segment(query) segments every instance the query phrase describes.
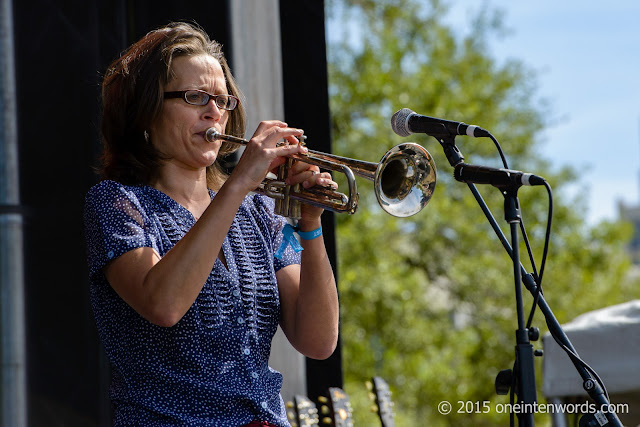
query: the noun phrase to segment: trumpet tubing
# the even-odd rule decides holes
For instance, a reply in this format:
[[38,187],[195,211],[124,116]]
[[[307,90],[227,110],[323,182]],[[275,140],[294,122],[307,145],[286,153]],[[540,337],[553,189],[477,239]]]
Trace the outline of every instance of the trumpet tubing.
[[[358,196],[355,175],[373,181],[375,193],[379,204],[388,214],[399,217],[408,217],[422,210],[432,197],[436,183],[436,168],[434,160],[427,150],[415,143],[402,143],[389,150],[378,163],[368,162],[310,150],[306,153],[292,155],[279,169],[277,178],[266,178],[255,191],[276,199],[276,214],[296,219],[300,217],[300,203],[316,206],[335,212],[355,213],[358,205]],[[347,180],[348,194],[344,194],[325,187],[314,187],[304,190],[301,185],[289,186],[283,183],[294,159],[325,169],[344,173]],[[249,141],[242,138],[220,133],[211,127],[205,134],[206,141],[212,142],[219,140],[242,145],[247,145]]]

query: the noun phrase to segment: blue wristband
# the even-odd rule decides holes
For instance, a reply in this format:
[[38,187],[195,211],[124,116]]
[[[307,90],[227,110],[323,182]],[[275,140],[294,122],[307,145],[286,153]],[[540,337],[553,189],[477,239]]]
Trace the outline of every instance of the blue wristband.
[[314,230],[306,232],[303,232],[298,230],[297,233],[300,237],[301,239],[306,240],[312,240],[322,235],[322,226],[320,226],[320,227]]

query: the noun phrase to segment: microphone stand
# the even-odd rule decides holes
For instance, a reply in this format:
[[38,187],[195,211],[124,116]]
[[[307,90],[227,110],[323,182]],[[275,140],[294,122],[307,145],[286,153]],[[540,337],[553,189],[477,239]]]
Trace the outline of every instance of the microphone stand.
[[[538,287],[532,275],[526,272],[520,261],[518,238],[518,224],[522,221],[517,196],[517,187],[504,189],[502,192],[505,197],[505,219],[510,225],[512,244],[509,243],[473,182],[467,184],[497,236],[512,259],[516,294],[518,325],[516,332],[516,361],[514,366],[516,373],[515,390],[522,408],[531,409],[518,414],[519,426],[534,426],[534,408],[537,404],[535,378],[534,354],[530,339],[534,334],[525,327],[523,298],[521,284],[537,299],[537,304],[543,314],[550,333],[562,348],[570,353],[572,362],[583,380],[583,387],[588,394],[598,405],[596,414],[586,414],[585,425],[602,427],[607,425],[623,427],[622,423],[614,412],[609,411],[601,412],[601,408],[607,408],[610,402],[603,389],[581,362],[578,357],[578,353],[571,343]],[[455,136],[450,134],[444,125],[436,124],[424,133],[436,138],[443,148],[446,157],[452,167],[464,161],[464,157],[455,144]]]
[[519,398],[519,403],[523,404],[525,411],[518,411],[519,425],[528,426],[534,426],[534,407],[536,403],[536,391],[534,358],[533,347],[530,342],[529,329],[526,328],[522,290],[522,277],[518,238],[518,225],[521,221],[521,217],[517,194],[518,186],[514,185],[502,191],[505,198],[504,207],[505,219],[510,226],[513,250],[511,256],[513,262],[518,328],[516,332],[516,355],[514,367],[516,371],[516,393]]

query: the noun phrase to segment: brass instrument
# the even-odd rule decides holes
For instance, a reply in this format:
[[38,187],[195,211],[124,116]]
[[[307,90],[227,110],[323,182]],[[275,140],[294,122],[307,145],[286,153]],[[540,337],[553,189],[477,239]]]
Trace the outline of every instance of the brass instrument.
[[[361,161],[310,150],[306,153],[301,153],[289,156],[286,162],[280,167],[276,178],[267,177],[255,191],[275,199],[276,204],[275,211],[279,215],[296,219],[300,219],[300,203],[308,204],[336,212],[355,213],[358,203],[358,195],[354,174],[374,182],[374,189],[379,205],[388,213],[397,217],[406,217],[416,214],[429,202],[435,189],[436,181],[436,169],[434,160],[427,150],[415,143],[402,143],[389,150],[378,163]],[[305,190],[300,184],[291,186],[285,185],[284,181],[292,164],[296,160],[325,169],[344,173],[347,179],[348,195],[336,191],[330,188],[316,186]],[[209,128],[204,135],[208,142],[219,140],[243,145],[247,145],[249,141],[242,138],[219,133],[215,128]],[[304,145],[304,135],[299,142]]]

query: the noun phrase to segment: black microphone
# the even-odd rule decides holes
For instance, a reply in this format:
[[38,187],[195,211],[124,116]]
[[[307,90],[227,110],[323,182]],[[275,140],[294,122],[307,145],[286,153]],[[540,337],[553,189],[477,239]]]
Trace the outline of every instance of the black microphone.
[[407,108],[404,108],[394,113],[391,119],[391,125],[394,132],[398,135],[404,137],[408,136],[413,133],[425,133],[431,136],[466,135],[476,137],[489,137],[490,133],[486,130],[480,127],[473,125],[468,125],[462,122],[458,122],[420,115]]
[[520,185],[530,186],[545,185],[545,179],[539,176],[515,170],[493,168],[484,166],[478,166],[462,163],[454,166],[454,177],[457,181],[478,184],[489,184],[499,188],[504,188],[514,186],[522,186]]

